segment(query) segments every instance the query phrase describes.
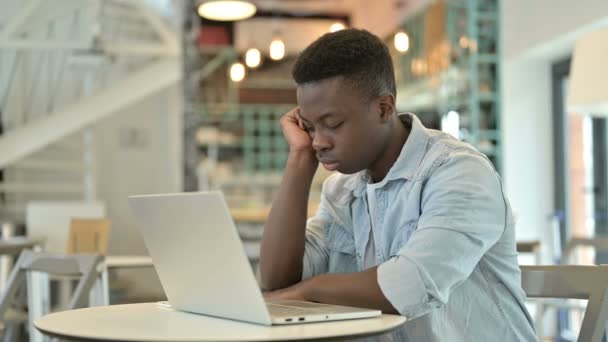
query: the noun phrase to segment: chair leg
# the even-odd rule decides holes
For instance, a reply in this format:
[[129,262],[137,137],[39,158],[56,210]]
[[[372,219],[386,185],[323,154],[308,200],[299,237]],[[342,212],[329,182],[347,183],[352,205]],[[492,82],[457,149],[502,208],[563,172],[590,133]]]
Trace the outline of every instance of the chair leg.
[[72,283],[73,279],[69,278],[62,278],[57,281],[58,289],[58,301],[57,306],[60,308],[66,308],[69,304],[73,287]]
[[588,301],[587,307],[584,316],[579,336],[578,341],[583,342],[602,342],[606,328],[606,321],[608,318],[608,292],[604,291],[603,293],[592,293]]
[[3,342],[19,342],[20,340],[20,334],[21,324],[17,323],[18,324],[5,324],[4,329],[4,331],[2,339]]
[[93,286],[90,292],[89,298],[89,302],[90,306],[105,306],[109,305],[109,293],[108,276],[108,272],[107,267],[103,264],[99,264],[97,272],[97,277]]
[[36,319],[46,314],[50,311],[49,277],[48,274],[40,272],[31,272],[27,274],[28,278],[28,311],[30,342],[42,342],[45,340],[43,335],[36,329],[33,323]]
[[101,288],[103,299],[103,305],[110,305],[110,298],[109,277],[109,271],[107,267],[104,262],[103,266],[103,270],[101,274]]
[[535,318],[534,319],[536,327],[536,331],[537,337],[541,340],[542,340],[544,332],[543,322],[546,310],[546,305],[545,305],[542,301],[542,300],[537,303],[536,308]]

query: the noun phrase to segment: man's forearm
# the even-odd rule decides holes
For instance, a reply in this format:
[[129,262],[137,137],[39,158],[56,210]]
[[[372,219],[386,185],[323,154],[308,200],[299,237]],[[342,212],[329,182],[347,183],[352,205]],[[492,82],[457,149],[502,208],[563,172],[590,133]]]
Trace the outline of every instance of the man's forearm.
[[377,266],[361,272],[346,274],[325,274],[307,280],[301,284],[303,288],[303,294],[306,300],[323,303],[367,308],[380,310],[385,313],[394,314],[398,314],[397,311],[383,294],[377,281]]
[[272,205],[268,220],[265,226],[262,240],[260,258],[260,270],[263,286],[270,290],[289,286],[300,281],[302,272],[302,262],[305,244],[305,230],[307,214],[308,199],[311,185],[318,163],[316,159],[312,153],[302,153],[298,154],[290,154],[286,166],[285,173]]

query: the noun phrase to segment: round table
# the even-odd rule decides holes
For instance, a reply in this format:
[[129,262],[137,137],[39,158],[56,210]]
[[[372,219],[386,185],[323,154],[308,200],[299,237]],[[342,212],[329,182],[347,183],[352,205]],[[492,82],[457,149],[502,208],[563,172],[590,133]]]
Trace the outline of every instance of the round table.
[[275,326],[271,327],[182,312],[153,303],[116,305],[87,308],[53,313],[37,319],[34,324],[42,333],[57,337],[80,340],[125,341],[241,341],[267,341],[343,339],[366,336],[379,335],[401,326],[407,319],[397,315],[384,315],[374,318],[303,324]]

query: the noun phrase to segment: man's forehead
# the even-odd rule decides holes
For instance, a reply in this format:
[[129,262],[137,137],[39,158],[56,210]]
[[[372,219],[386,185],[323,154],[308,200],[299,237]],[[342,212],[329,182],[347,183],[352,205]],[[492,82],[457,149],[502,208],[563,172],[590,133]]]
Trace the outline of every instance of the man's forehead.
[[338,115],[338,114],[332,111],[318,112],[306,113],[300,108],[299,114],[300,118],[304,120],[305,121],[322,120],[331,118]]

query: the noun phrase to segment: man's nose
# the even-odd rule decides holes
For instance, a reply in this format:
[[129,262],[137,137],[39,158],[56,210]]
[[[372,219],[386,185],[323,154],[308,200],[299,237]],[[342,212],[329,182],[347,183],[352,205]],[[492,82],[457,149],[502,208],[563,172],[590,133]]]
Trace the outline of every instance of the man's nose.
[[327,136],[324,135],[319,133],[320,132],[315,132],[313,138],[312,142],[312,146],[315,151],[325,151],[331,148],[331,143]]

